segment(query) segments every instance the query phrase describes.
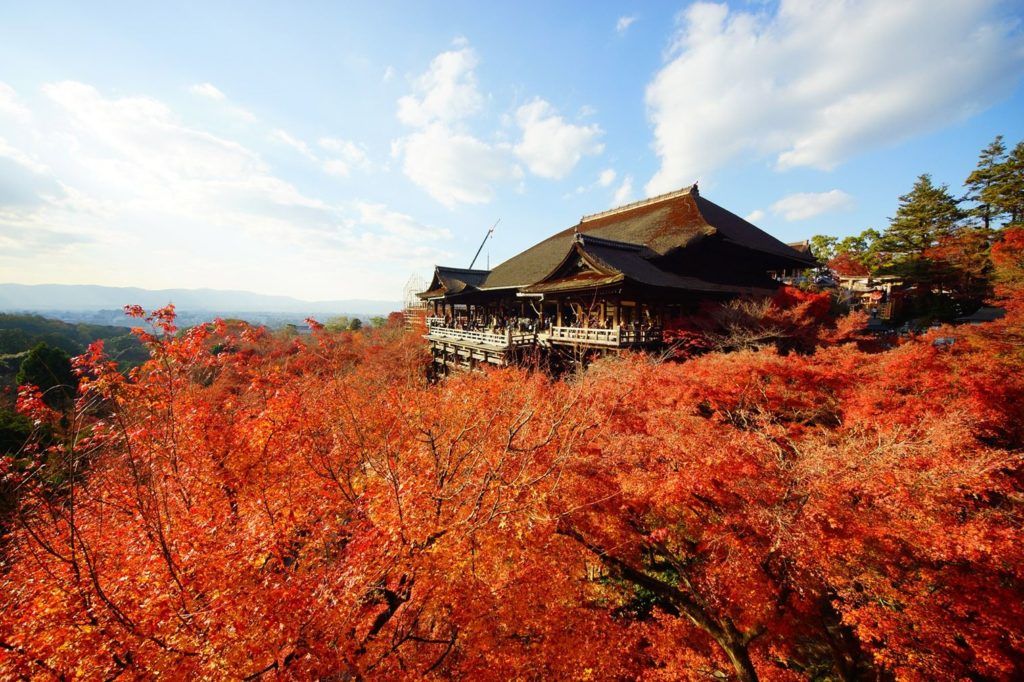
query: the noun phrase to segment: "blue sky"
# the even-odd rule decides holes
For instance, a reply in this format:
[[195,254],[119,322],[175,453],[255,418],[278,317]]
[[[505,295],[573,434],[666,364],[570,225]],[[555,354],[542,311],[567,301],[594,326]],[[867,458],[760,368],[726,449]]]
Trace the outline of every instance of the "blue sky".
[[308,298],[398,298],[410,273],[428,277],[433,263],[467,266],[488,226],[502,219],[482,258],[495,264],[591,212],[700,181],[702,194],[787,241],[883,226],[919,172],[928,172],[957,191],[982,146],[1001,133],[1012,143],[1024,138],[1024,30],[1020,3],[918,0],[800,1],[777,3],[396,3],[19,3],[6,6],[0,24],[0,281],[240,289]]

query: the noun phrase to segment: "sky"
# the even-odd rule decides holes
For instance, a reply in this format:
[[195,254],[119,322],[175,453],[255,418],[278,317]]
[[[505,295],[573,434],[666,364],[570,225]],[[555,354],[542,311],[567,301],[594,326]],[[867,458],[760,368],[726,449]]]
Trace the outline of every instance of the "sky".
[[429,280],[434,264],[467,267],[489,227],[501,219],[476,266],[495,265],[588,214],[699,182],[701,194],[786,242],[884,227],[918,174],[927,172],[958,194],[981,149],[1000,133],[1012,144],[1024,138],[1024,5],[1015,0],[798,0],[777,2],[312,2],[34,2],[0,4],[0,282],[232,289],[318,300],[352,298],[398,300],[412,274]]

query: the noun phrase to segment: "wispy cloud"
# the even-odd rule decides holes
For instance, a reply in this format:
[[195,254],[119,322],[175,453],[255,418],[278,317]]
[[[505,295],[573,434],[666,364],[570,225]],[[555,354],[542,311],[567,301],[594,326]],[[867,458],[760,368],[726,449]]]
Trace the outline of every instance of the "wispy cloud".
[[619,34],[626,32],[633,23],[637,20],[637,16],[620,16],[616,23],[615,29]]
[[277,129],[270,134],[270,138],[276,142],[286,145],[306,158],[310,160],[317,161],[317,157],[312,151],[307,143],[293,136],[285,130]]
[[738,158],[774,157],[777,168],[809,167],[829,169],[862,150],[878,147],[959,120],[1005,96],[1024,73],[1024,34],[998,16],[998,3],[921,0],[868,0],[856,3],[781,2],[775,10],[754,13],[732,10],[725,4],[696,2],[683,11],[680,28],[672,40],[668,61],[648,86],[646,98],[654,128],[654,146],[662,165],[646,187],[648,195],[666,191],[701,177]]
[[[786,196],[773,203],[771,207],[772,212],[781,216],[788,221],[796,221],[808,219],[829,212],[851,209],[854,205],[853,197],[837,188],[829,191],[817,193],[797,193]],[[760,217],[764,217],[762,212]]]
[[612,206],[615,207],[628,203],[633,197],[633,178],[631,175],[627,175],[616,190],[613,196]]
[[218,101],[222,101],[226,100],[226,95],[213,84],[206,82],[207,83],[193,84],[189,89],[192,93],[206,98]]
[[[431,228],[380,203],[336,202],[307,192],[276,172],[259,150],[187,122],[161,100],[143,95],[112,97],[86,83],[67,81],[42,86],[46,117],[0,117],[0,265],[29,274],[36,281],[89,281],[108,284],[179,285],[242,287],[308,296],[309,283],[382,295],[367,286],[386,286],[387,280],[414,267],[425,267],[447,252],[437,246],[452,236],[447,230]],[[317,149],[284,130],[269,130],[262,139],[282,144],[318,164],[343,159],[352,166],[366,163],[365,152],[353,142],[325,137]],[[272,258],[274,268],[254,268]],[[348,264],[342,273],[336,269],[339,258]]]

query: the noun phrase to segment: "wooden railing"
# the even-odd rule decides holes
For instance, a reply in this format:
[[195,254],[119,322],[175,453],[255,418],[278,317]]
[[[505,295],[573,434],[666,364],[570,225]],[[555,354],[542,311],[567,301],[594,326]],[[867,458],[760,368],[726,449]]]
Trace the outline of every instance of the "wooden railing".
[[662,332],[659,327],[640,329],[615,327],[611,328],[587,328],[554,326],[542,333],[512,331],[511,328],[501,332],[462,329],[445,326],[443,318],[427,318],[428,339],[460,341],[504,348],[534,343],[539,337],[555,343],[583,344],[612,347],[620,347],[661,342]]
[[621,345],[656,343],[661,342],[662,338],[662,331],[660,327],[652,327],[645,329],[637,329],[627,328],[622,330],[621,341]]
[[599,345],[616,346],[620,345],[620,328],[607,329],[603,328],[587,328],[552,326],[547,333],[548,340],[552,342],[585,343]]
[[457,329],[443,326],[443,324],[431,324],[428,319],[428,334],[426,338],[440,340],[449,340],[473,343],[503,348],[508,348],[535,342],[536,335],[532,332],[513,332],[510,328],[503,332],[495,332],[476,330]]
[[575,343],[616,347],[657,342],[662,338],[660,328],[637,329],[616,327],[608,329],[599,328],[560,327],[556,326],[550,328],[547,333],[547,338],[550,342]]

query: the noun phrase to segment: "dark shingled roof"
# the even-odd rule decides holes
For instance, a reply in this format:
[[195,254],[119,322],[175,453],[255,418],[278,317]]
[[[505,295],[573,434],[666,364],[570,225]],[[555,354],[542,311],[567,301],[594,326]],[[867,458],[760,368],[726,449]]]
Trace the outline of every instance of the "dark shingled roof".
[[[649,250],[643,245],[598,238],[585,234],[576,234],[567,252],[552,271],[539,282],[523,290],[528,293],[539,293],[598,287],[625,281],[629,281],[653,287],[670,288],[694,291],[720,293],[749,293],[749,287],[738,287],[711,283],[695,277],[682,276],[659,269],[644,257],[650,255]],[[578,256],[594,270],[576,273],[562,278],[556,277],[564,266],[573,256]]]
[[792,265],[813,264],[813,259],[796,251],[738,216],[701,197],[694,186],[583,218],[578,225],[560,232],[506,261],[492,270],[480,288],[487,289],[529,286],[548,276],[562,261],[569,249],[576,233],[616,241],[646,246],[644,257],[661,256],[715,234],[736,245],[793,261]]
[[436,266],[433,278],[427,290],[416,295],[423,299],[461,293],[468,289],[478,288],[492,271],[449,267],[445,266]]

